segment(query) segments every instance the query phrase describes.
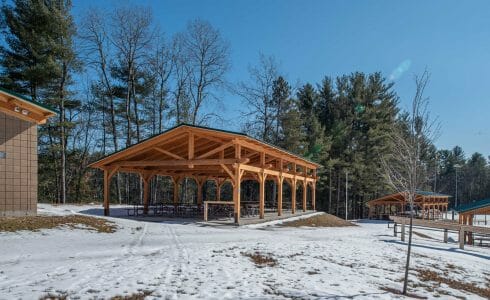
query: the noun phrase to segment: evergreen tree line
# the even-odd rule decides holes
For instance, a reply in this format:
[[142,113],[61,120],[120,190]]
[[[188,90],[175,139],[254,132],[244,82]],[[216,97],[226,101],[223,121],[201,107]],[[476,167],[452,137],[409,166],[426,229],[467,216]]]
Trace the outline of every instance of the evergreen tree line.
[[[230,67],[230,45],[218,30],[205,20],[191,20],[183,31],[167,37],[156,24],[149,8],[120,6],[109,12],[93,9],[75,23],[71,14],[71,1],[14,0],[11,4],[2,4],[1,23],[4,42],[0,48],[1,86],[56,108],[60,114],[42,127],[39,136],[39,201],[76,202],[101,199],[102,178],[100,172],[87,168],[89,163],[181,123],[187,123],[220,127],[225,119],[216,108],[226,105],[222,100],[223,91],[232,92],[242,99],[243,131],[255,137],[322,164],[317,191],[317,208],[344,216],[346,201],[350,218],[366,216],[365,202],[392,191],[383,176],[381,158],[391,154],[393,146],[389,134],[394,125],[403,125],[406,114],[400,110],[398,97],[393,86],[381,73],[366,74],[358,72],[336,77],[325,77],[320,82],[291,85],[273,57],[260,55],[257,63],[250,66],[248,78],[237,83],[226,80]],[[467,158],[460,146],[450,150],[439,150],[429,141],[423,150],[427,190],[456,196],[456,172],[458,185],[458,198],[461,203],[490,196],[490,159],[476,153]],[[142,182],[136,175],[118,174],[113,182],[112,193],[121,204],[142,198]],[[152,198],[171,198],[172,185],[166,178],[159,178],[152,182]],[[181,191],[192,198],[194,185],[185,181]],[[253,191],[256,187],[251,183],[244,190]],[[212,185],[204,193],[212,191]]]

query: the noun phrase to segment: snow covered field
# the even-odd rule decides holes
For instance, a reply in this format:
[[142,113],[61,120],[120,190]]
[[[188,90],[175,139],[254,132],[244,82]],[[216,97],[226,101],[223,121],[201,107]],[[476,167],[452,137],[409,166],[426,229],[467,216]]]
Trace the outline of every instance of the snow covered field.
[[[85,230],[53,229],[34,232],[0,233],[0,299],[36,299],[48,293],[67,292],[70,298],[93,299],[110,298],[117,295],[129,295],[146,289],[153,292],[148,298],[189,299],[265,299],[324,299],[328,298],[385,299],[400,297],[385,290],[400,289],[406,245],[393,236],[393,229],[388,229],[385,222],[360,222],[354,227],[330,228],[287,228],[278,226],[258,227],[206,226],[202,224],[156,223],[111,218],[119,227],[116,233],[98,233]],[[440,241],[414,236],[412,267],[433,270],[451,279],[474,284],[483,289],[490,289],[490,249],[467,246],[463,252],[455,243],[441,243],[442,233],[422,231]],[[474,294],[451,288],[446,285],[420,280],[417,271],[411,270],[411,292],[431,298],[453,298],[484,299]],[[40,212],[63,215],[94,208],[87,206],[73,206],[55,207],[40,204]],[[271,256],[277,260],[277,266],[258,267],[245,255],[256,252]]]

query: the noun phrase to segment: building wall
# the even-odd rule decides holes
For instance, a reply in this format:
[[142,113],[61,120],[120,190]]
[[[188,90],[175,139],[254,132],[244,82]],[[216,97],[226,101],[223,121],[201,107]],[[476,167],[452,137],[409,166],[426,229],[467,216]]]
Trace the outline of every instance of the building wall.
[[37,158],[37,125],[0,112],[0,216],[35,215],[37,210],[37,187],[38,183]]

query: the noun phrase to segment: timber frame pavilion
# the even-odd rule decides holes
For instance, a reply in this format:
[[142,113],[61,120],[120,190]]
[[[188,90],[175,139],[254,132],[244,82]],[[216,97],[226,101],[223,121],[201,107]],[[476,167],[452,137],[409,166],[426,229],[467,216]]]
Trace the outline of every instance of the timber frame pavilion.
[[[414,202],[414,207],[420,217],[424,219],[436,219],[441,217],[443,213],[447,213],[449,200],[448,202],[449,195],[426,191],[416,191],[416,196]],[[407,209],[408,202],[406,192],[399,192],[368,201],[367,204],[369,208],[369,218],[386,218],[390,215],[403,215]]]
[[240,185],[243,180],[254,180],[259,182],[259,217],[264,219],[265,193],[265,183],[268,178],[274,180],[278,186],[277,214],[282,216],[283,208],[283,182],[287,182],[291,188],[291,211],[294,215],[296,208],[296,192],[298,184],[303,186],[302,205],[302,210],[307,211],[307,189],[311,185],[311,207],[315,211],[315,190],[317,179],[317,170],[320,165],[284,150],[241,133],[185,124],[181,124],[155,136],[110,155],[91,164],[90,167],[102,169],[104,173],[104,214],[109,216],[110,194],[110,179],[118,172],[138,173],[143,180],[143,200],[144,212],[148,214],[149,196],[149,184],[152,177],[158,175],[171,177],[174,185],[173,202],[178,205],[178,183],[185,178],[193,178],[197,184],[197,205],[202,206],[202,190],[204,183],[210,180],[215,181],[217,186],[217,197],[219,201],[220,187],[224,182],[229,181],[233,188],[233,212],[235,224],[240,222]]

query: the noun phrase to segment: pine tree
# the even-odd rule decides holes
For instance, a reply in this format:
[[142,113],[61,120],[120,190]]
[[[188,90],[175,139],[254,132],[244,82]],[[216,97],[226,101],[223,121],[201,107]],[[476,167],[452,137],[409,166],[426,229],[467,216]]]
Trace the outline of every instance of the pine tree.
[[[72,95],[69,88],[72,83],[72,74],[79,70],[79,62],[76,57],[73,47],[73,37],[75,33],[75,27],[70,13],[71,1],[15,0],[12,6],[6,4],[2,5],[2,15],[5,26],[4,33],[7,46],[2,47],[0,61],[2,68],[2,85],[17,92],[30,95],[33,100],[40,101],[58,109],[59,115],[57,120],[51,120],[45,130],[40,132],[40,138],[41,154],[46,156],[40,159],[41,169],[44,162],[50,164],[59,163],[58,168],[53,171],[57,179],[56,186],[49,184],[45,188],[57,191],[56,199],[63,204],[66,200],[67,190],[67,142],[74,123],[66,114],[80,107],[80,102],[72,99]],[[47,171],[40,174],[48,175]]]

